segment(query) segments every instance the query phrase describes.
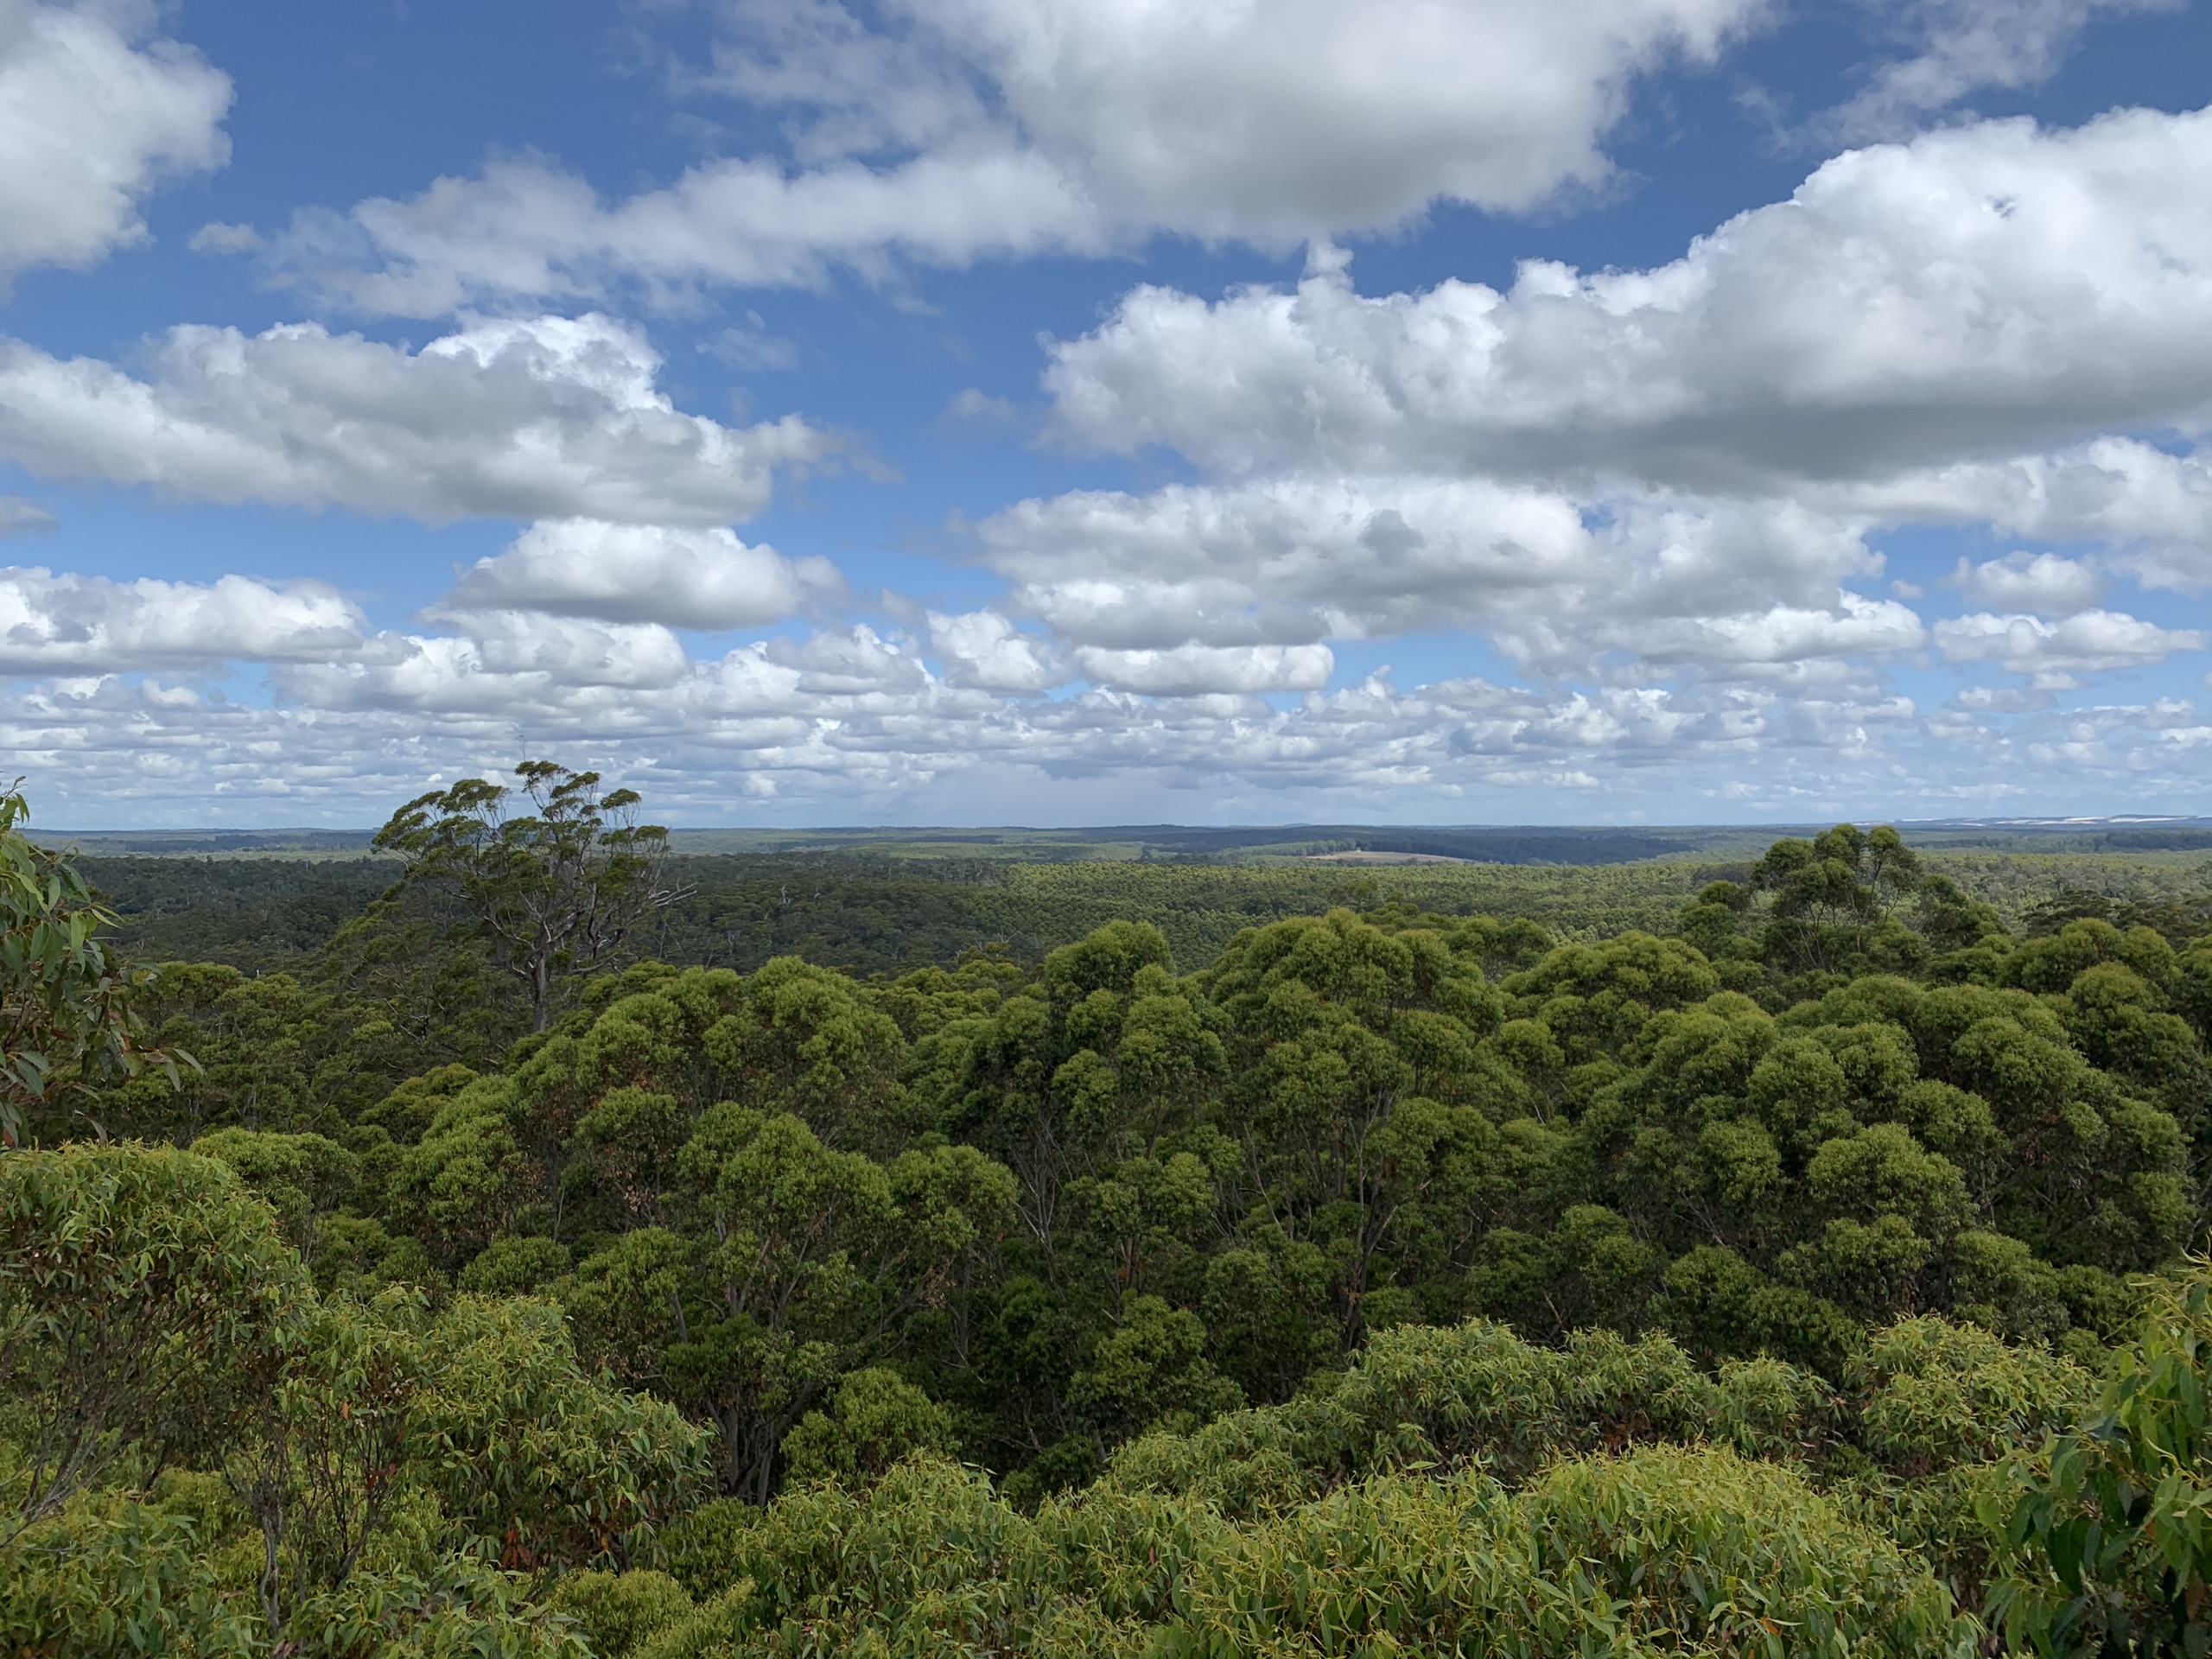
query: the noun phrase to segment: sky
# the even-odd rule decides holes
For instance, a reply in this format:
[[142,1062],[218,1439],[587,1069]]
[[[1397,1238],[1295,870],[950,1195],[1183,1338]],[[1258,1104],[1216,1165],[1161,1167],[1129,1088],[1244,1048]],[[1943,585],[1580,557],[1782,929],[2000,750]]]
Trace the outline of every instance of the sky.
[[73,828],[372,826],[414,794],[537,756],[600,771],[675,825],[1714,823],[2212,811],[2212,0],[364,0],[341,8],[277,0],[0,0],[0,772],[22,772],[35,822]]

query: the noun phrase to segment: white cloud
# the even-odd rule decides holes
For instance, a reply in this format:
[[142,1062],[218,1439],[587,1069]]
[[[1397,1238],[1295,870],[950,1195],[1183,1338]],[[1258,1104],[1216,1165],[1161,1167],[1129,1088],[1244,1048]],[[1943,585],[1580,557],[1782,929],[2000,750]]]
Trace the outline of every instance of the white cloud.
[[1934,627],[1935,640],[1947,658],[1955,663],[1995,663],[2012,671],[2040,676],[2066,677],[2075,671],[2109,670],[2158,663],[2177,652],[2202,650],[2212,644],[2212,636],[2200,631],[2167,629],[2123,613],[2094,609],[2054,621],[2033,615],[1977,613],[1938,621]]
[[442,608],[453,610],[531,610],[618,622],[652,622],[672,627],[713,630],[758,626],[792,614],[813,599],[838,594],[843,586],[830,562],[817,556],[792,562],[766,545],[747,546],[726,528],[693,529],[568,519],[534,524],[503,553],[481,560],[463,574]]
[[414,199],[365,200],[348,213],[306,213],[267,242],[266,257],[280,280],[307,281],[366,309],[432,316],[492,296],[545,300],[598,294],[617,281],[668,286],[817,283],[836,264],[881,276],[896,258],[957,266],[982,257],[1128,249],[1159,231],[1287,247],[1311,237],[1398,225],[1440,200],[1516,211],[1610,176],[1603,146],[1637,75],[1671,61],[1710,62],[1727,39],[1765,14],[1764,0],[1371,1],[1355,9],[1313,0],[1257,0],[1239,7],[1168,6],[1128,0],[963,0],[953,4],[892,3],[874,29],[831,0],[732,7],[733,30],[700,83],[785,114],[792,160],[715,159],[668,186],[609,204],[575,177],[537,162],[499,162],[474,178],[442,177]]
[[1187,644],[1166,650],[1118,650],[1090,646],[1077,647],[1073,658],[1085,677],[1096,683],[1155,696],[1184,696],[1226,693],[1247,695],[1291,690],[1318,690],[1326,685],[1334,668],[1333,655],[1325,645],[1214,646]]
[[1066,676],[1057,666],[1046,640],[1019,632],[1008,619],[994,612],[982,611],[957,614],[926,613],[931,645],[942,663],[950,683],[1018,693],[1037,693],[1063,682]]
[[231,82],[188,48],[166,39],[148,39],[156,9],[138,0],[56,5],[33,0],[0,0],[0,292],[16,274],[34,264],[83,267],[145,235],[138,203],[162,178],[219,168],[229,154],[219,124],[231,103]]
[[1950,708],[1975,714],[2042,712],[2056,707],[2051,690],[2013,686],[1963,686],[1950,700]]
[[467,631],[460,636],[377,635],[354,652],[332,660],[292,664],[276,669],[273,682],[283,695],[317,708],[334,710],[384,709],[495,715],[527,721],[537,712],[555,719],[580,705],[604,706],[610,693],[622,697],[665,690],[688,679],[692,666],[679,640],[665,628],[652,624],[613,624],[520,612],[480,612],[454,617]]
[[2050,78],[2074,51],[2088,24],[2102,16],[2173,9],[2181,0],[1874,0],[1868,9],[1912,54],[1878,65],[1856,96],[1812,122],[1805,137],[1822,142],[1860,142],[1906,136],[1925,118],[1984,90],[2014,90],[2039,85]]
[[2191,591],[2212,586],[2212,468],[2202,453],[2173,454],[2139,439],[2107,435],[2054,452],[1991,462],[1963,462],[1868,485],[1807,492],[1815,499],[1892,522],[1988,523],[2001,531],[2048,541],[2100,541],[2115,550],[2105,563],[2127,570],[2146,583]]
[[1623,111],[1629,79],[1675,54],[1703,60],[1760,8],[1746,0],[1570,0],[1540,7],[1504,0],[1374,0],[1353,9],[1315,0],[1266,0],[1235,8],[1167,6],[1123,0],[963,0],[925,9],[964,59],[980,67],[1027,138],[1078,178],[1109,215],[1203,236],[1293,243],[1319,233],[1395,225],[1440,198],[1510,211],[1538,203],[1567,183],[1595,183],[1609,172],[1599,143]]
[[1313,643],[1323,634],[1385,633],[1510,608],[1516,596],[1569,581],[1584,568],[1590,538],[1572,504],[1554,496],[1472,480],[1288,477],[1232,486],[1173,486],[1144,496],[1086,491],[1015,504],[977,526],[979,554],[996,571],[1017,582],[1014,601],[1080,643],[1116,649]]
[[723,665],[755,659],[793,672],[792,688],[798,693],[834,698],[874,698],[889,693],[913,693],[933,683],[921,657],[897,638],[886,638],[863,624],[842,632],[818,632],[800,641],[783,637],[764,642],[747,658],[745,652],[733,652]]
[[370,200],[345,215],[307,210],[266,242],[264,258],[279,283],[302,284],[365,313],[437,317],[476,303],[522,299],[541,303],[600,295],[626,279],[656,290],[702,285],[816,285],[835,264],[887,276],[896,257],[948,266],[1055,250],[1103,251],[1106,245],[1094,212],[1045,161],[995,141],[956,154],[923,156],[885,169],[849,163],[792,174],[773,161],[719,161],[690,170],[674,186],[608,207],[582,181],[537,162],[499,162],[477,178],[443,177],[411,200]]
[[225,660],[291,661],[323,658],[358,645],[365,622],[357,608],[327,587],[311,582],[272,586],[232,575],[205,586],[149,579],[122,582],[31,567],[0,569],[0,674],[12,677],[218,664]]
[[1008,601],[1078,645],[1121,652],[1313,646],[1325,638],[1374,638],[1455,627],[1478,628],[1518,664],[1548,675],[1595,673],[1610,655],[1709,676],[1770,669],[1785,662],[1908,650],[1923,640],[1917,616],[1900,604],[1864,599],[1840,586],[1882,568],[1853,523],[1780,504],[1632,497],[1586,505],[1559,493],[1479,480],[1292,476],[1223,485],[1172,486],[1143,496],[1092,491],[1018,504],[976,527],[978,556],[1015,583]]
[[[963,615],[898,602],[914,633],[830,627],[696,659],[671,630],[758,626],[842,592],[826,561],[792,561],[726,528],[769,499],[774,467],[823,460],[834,441],[794,419],[742,430],[677,410],[643,336],[602,316],[472,322],[417,352],[320,329],[178,329],[123,366],[0,344],[0,454],[45,475],[142,484],[181,498],[537,520],[407,630],[379,633],[328,590],[227,580],[204,588],[16,572],[1,588],[0,668],[41,682],[0,707],[0,745],[86,798],[401,799],[429,769],[509,764],[524,745],[620,767],[725,821],[733,785],[751,799],[976,817],[1082,786],[1099,800],[1202,788],[1209,808],[1287,817],[1328,802],[1477,817],[1488,791],[1597,791],[1572,811],[1691,817],[1718,798],[1810,815],[2121,780],[2171,801],[2212,794],[2185,763],[2206,717],[2192,705],[2060,709],[2076,676],[2153,664],[2208,639],[2105,608],[2101,577],[2212,584],[2212,465],[2132,435],[2212,417],[2212,117],[2130,112],[2070,133],[1988,123],[1836,158],[1786,202],[1738,217],[1663,268],[1593,276],[1532,264],[1506,294],[1471,284],[1363,299],[1330,248],[1295,293],[1134,291],[1096,334],[1055,347],[1050,385],[1065,437],[1111,450],[1166,443],[1198,464],[1198,482],[1020,502],[975,526],[974,554],[1010,591]],[[669,189],[612,203],[534,161],[296,226],[272,245],[277,268],[389,312],[702,283],[813,282],[840,263],[867,271],[1048,250],[1115,251],[1160,227],[1264,242],[1397,220],[1443,196],[1509,208],[1604,177],[1603,139],[1631,76],[1673,52],[1705,55],[1751,6],[1586,0],[1568,7],[1268,0],[1229,10],[1094,0],[958,0],[868,29],[832,8],[779,2],[772,52],[721,59],[727,85],[788,117],[789,159],[708,162]],[[2102,543],[2085,558],[2021,552],[1959,569],[1974,614],[1928,626],[1869,539],[1881,525],[1983,522],[2023,541]],[[1342,641],[1476,630],[1533,683],[1331,684]],[[1889,659],[1939,654],[2032,680],[1923,712],[1883,678]],[[274,707],[202,686],[116,674],[266,663]],[[754,315],[706,347],[748,369],[782,366],[791,348]],[[1998,85],[2063,34],[2048,39],[1954,75]],[[972,389],[947,415],[1001,421],[1012,406]],[[1938,28],[1914,49],[1967,61]],[[199,240],[235,251],[251,233],[225,226]]]
[[1803,664],[1815,659],[1908,652],[1924,643],[1928,634],[1917,613],[1893,601],[1872,600],[1847,591],[1837,594],[1832,605],[1817,608],[1778,605],[1739,613],[1634,621],[1620,631],[1621,644],[1647,663],[1694,665],[1713,671],[1735,665],[1769,667]]
[[1510,293],[1455,280],[1421,294],[1366,298],[1352,290],[1342,256],[1325,253],[1296,290],[1239,289],[1216,303],[1157,286],[1135,289],[1096,333],[1057,345],[1047,378],[1062,435],[1079,446],[1123,451],[1160,443],[1220,472],[1282,467],[1639,479],[1656,485],[1758,493],[1824,480],[1875,480],[1963,460],[1997,460],[2084,438],[2113,426],[2186,423],[2212,415],[2212,222],[2195,205],[2212,194],[2212,111],[2177,116],[2137,110],[2056,132],[2019,121],[1985,123],[1836,156],[1783,202],[1738,215],[1666,267],[1587,275],[1551,264],[1525,264]]
[[978,554],[1015,583],[1010,600],[1078,645],[1124,651],[1279,646],[1468,626],[1522,669],[1548,676],[1873,688],[1880,660],[1923,648],[1931,636],[1913,608],[1853,590],[1884,570],[1866,537],[1881,525],[1976,522],[2042,539],[2104,542],[2098,566],[2048,552],[1966,563],[1955,579],[1986,612],[1941,636],[1954,659],[2034,663],[2057,676],[2149,661],[2186,639],[2103,611],[2098,567],[2179,587],[2212,583],[2212,468],[2103,428],[2212,420],[2212,221],[2183,206],[2212,194],[2212,116],[2132,111],[2066,132],[1992,122],[1838,156],[1783,203],[1740,215],[1664,268],[1594,275],[1528,264],[1510,292],[1454,282],[1419,295],[1358,296],[1343,253],[1323,247],[1296,289],[1236,289],[1218,301],[1140,287],[1090,335],[1055,346],[1047,378],[1060,435],[1077,447],[1125,451],[1166,444],[1215,477],[1137,497],[1093,492],[1017,505],[978,527]]
[[474,515],[594,518],[631,523],[710,524],[750,515],[769,499],[776,466],[816,461],[833,451],[833,440],[793,416],[741,429],[678,411],[656,383],[660,360],[639,333],[601,315],[481,322],[411,352],[304,323],[250,336],[231,328],[180,327],[150,346],[145,378],[92,359],[58,359],[22,342],[0,340],[0,454],[41,476],[141,485],[186,499],[341,507],[441,521]]
[[2079,561],[2046,553],[2033,555],[2018,552],[1975,564],[1961,556],[1952,580],[1970,598],[1987,606],[2063,616],[2096,608],[2102,600],[2102,583],[2094,571]]

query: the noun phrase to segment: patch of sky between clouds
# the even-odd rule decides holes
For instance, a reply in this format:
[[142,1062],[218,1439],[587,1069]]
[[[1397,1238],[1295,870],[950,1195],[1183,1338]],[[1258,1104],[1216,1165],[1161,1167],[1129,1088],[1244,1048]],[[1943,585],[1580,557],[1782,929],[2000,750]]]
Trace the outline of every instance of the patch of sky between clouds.
[[2046,624],[2075,610],[2110,610],[2183,634],[2200,629],[2205,619],[2202,598],[2134,585],[2097,546],[2000,536],[1986,527],[1909,526],[1871,534],[1868,541],[1886,557],[1882,578],[1858,584],[1868,591],[1894,594],[1913,607],[1932,626],[1929,646],[1885,664],[1888,679],[1940,731],[1953,716],[1968,716],[1983,723],[2106,706],[2195,699],[2202,690],[2209,656],[2203,650],[2181,649],[2160,661],[2039,675],[1994,661],[1948,661],[1933,629],[1947,619],[1974,614],[2031,614]]
[[1931,620],[1984,610],[2020,610],[2048,614],[2066,607],[2037,600],[2031,590],[2009,594],[1990,579],[1986,568],[2041,563],[2073,567],[2094,598],[2088,601],[2130,614],[2161,626],[2185,630],[2201,626],[2205,619],[2204,595],[2137,583],[2127,569],[2126,547],[2005,535],[1987,526],[1906,525],[1869,532],[1867,543],[1885,556],[1882,576],[1857,584],[1869,594],[1898,597]]
[[514,523],[476,518],[431,528],[405,518],[372,519],[342,512],[313,512],[261,505],[195,506],[161,502],[143,490],[114,488],[71,490],[35,484],[0,474],[0,491],[15,487],[54,517],[52,532],[0,545],[0,564],[33,564],[122,582],[144,577],[206,584],[233,574],[277,583],[307,577],[327,582],[355,601],[377,626],[404,626],[417,610],[452,586],[455,570],[501,550],[521,526]]
[[1360,685],[1378,671],[1388,670],[1388,683],[1402,691],[1432,683],[1475,677],[1504,687],[1525,683],[1523,676],[1480,634],[1461,631],[1434,631],[1370,639],[1330,639],[1328,643],[1336,662],[1330,689],[1338,690]]
[[[1884,556],[1882,574],[1859,581],[1855,586],[1872,597],[1896,597],[1929,619],[1980,608],[1967,599],[1952,579],[1962,558],[1974,564],[1999,558],[2018,550],[2043,550],[2045,545],[1999,534],[1982,525],[1961,527],[1911,524],[1875,529],[1866,536],[1866,544]],[[2075,548],[2057,550],[2077,553],[2083,550]]]

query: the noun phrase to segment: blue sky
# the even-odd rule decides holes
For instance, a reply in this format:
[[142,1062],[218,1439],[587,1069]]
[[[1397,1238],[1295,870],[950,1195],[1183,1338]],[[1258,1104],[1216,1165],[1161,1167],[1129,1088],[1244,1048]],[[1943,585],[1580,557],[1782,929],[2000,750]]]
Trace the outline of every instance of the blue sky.
[[1262,0],[1174,7],[1141,0],[672,0],[543,4],[0,3],[0,738],[49,825],[366,824],[421,788],[541,753],[623,778],[672,823],[1637,822],[2212,811],[2212,6],[2120,0]]

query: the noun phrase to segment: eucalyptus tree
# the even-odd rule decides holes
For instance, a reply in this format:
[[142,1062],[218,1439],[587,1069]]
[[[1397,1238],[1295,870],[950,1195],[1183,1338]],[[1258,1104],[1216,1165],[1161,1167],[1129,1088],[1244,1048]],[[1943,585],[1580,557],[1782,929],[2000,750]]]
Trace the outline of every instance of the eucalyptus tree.
[[666,884],[667,830],[635,821],[642,798],[627,788],[601,793],[601,775],[537,760],[518,766],[516,787],[471,778],[417,798],[398,810],[375,836],[375,848],[405,859],[404,887],[442,888],[456,899],[469,927],[481,937],[497,969],[518,982],[530,1001],[532,1032],[544,1031],[558,1012],[567,982],[611,963],[640,920],[682,895]]

